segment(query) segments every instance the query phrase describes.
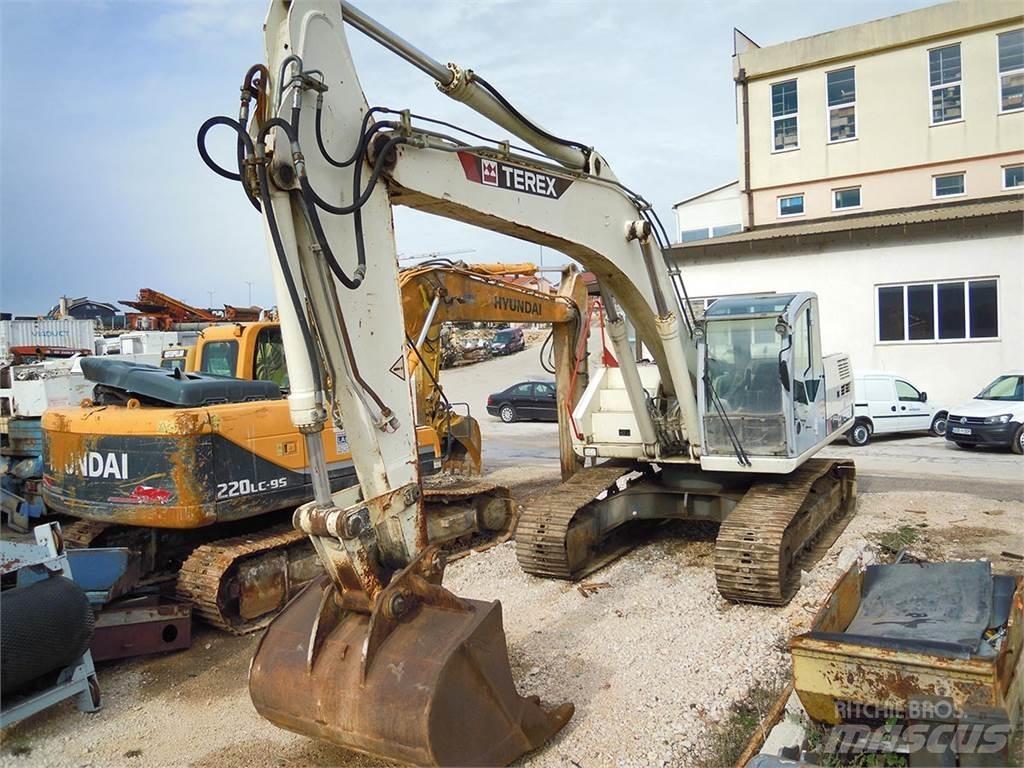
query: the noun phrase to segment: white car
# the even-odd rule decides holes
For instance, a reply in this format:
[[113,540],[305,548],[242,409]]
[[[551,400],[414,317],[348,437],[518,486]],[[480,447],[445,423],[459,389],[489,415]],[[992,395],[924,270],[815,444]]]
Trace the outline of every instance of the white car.
[[980,445],[1009,447],[1017,454],[1024,454],[1024,371],[1014,370],[999,376],[987,386],[973,399],[950,410],[946,438],[961,448],[972,448]]
[[854,382],[854,424],[846,433],[847,442],[853,446],[862,446],[867,444],[873,436],[896,433],[928,432],[941,438],[946,432],[946,409],[928,401],[927,393],[917,387],[904,377],[886,372],[856,371]]

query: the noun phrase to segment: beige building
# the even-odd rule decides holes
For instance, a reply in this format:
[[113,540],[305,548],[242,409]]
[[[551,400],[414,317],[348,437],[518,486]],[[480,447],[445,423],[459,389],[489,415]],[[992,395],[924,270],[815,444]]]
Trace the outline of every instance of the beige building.
[[1018,0],[959,0],[762,49],[738,32],[734,68],[738,114],[739,169],[742,219],[745,228],[1001,195],[1024,186],[1024,8]]
[[[668,253],[698,308],[722,296],[765,291],[814,291],[819,295],[824,350],[849,352],[855,370],[880,370],[906,377],[943,405],[970,398],[1001,371],[1024,368],[1024,103],[1024,6],[1016,0],[960,0],[761,49],[737,32],[735,67],[738,100],[739,182],[688,199],[674,206],[681,242]],[[729,208],[728,191],[744,231],[714,237],[713,229]]]

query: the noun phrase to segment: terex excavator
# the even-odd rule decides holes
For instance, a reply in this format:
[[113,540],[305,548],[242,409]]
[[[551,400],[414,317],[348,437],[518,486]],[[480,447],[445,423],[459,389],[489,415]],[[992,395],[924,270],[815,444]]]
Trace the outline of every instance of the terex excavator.
[[[52,409],[44,417],[44,496],[50,508],[83,519],[64,528],[67,542],[74,547],[125,545],[141,553],[147,581],[174,581],[179,597],[193,602],[200,617],[235,634],[260,628],[320,568],[305,536],[289,527],[274,528],[282,511],[288,512],[311,496],[304,443],[290,422],[285,401],[279,395],[289,387],[279,324],[260,322],[206,327],[181,376],[99,360],[85,364],[101,385],[93,405]],[[569,295],[552,295],[496,279],[494,275],[535,273],[532,264],[480,265],[433,263],[402,271],[401,280],[407,335],[411,338],[408,364],[420,403],[417,436],[419,459],[427,474],[438,468],[472,473],[480,471],[480,429],[471,415],[455,413],[440,387],[436,338],[443,320],[550,322],[566,341],[576,335],[585,289],[575,270],[567,270],[561,286]],[[439,512],[428,524],[431,541],[494,539],[515,521],[509,490],[485,481],[446,481],[426,490]],[[332,490],[351,486],[355,480],[343,428],[322,432]],[[239,379],[250,384],[201,379],[203,375]],[[562,453],[572,456],[572,443],[567,440]]]
[[[821,358],[816,300],[810,293],[748,297],[723,304],[696,326],[680,282],[671,275],[662,254],[667,240],[648,202],[621,183],[595,149],[539,128],[479,74],[429,57],[344,0],[272,0],[264,25],[267,64],[254,66],[243,78],[238,118],[212,117],[199,130],[200,154],[218,174],[238,181],[264,221],[289,368],[291,418],[307,439],[315,499],[297,510],[292,522],[311,537],[327,573],[300,593],[267,628],[250,667],[250,693],[258,712],[278,725],[365,752],[413,764],[504,765],[543,743],[572,717],[571,703],[548,711],[514,689],[498,604],[460,598],[441,586],[445,563],[426,535],[427,510],[415,455],[413,399],[408,382],[390,372],[402,358],[404,337],[391,205],[403,205],[490,229],[563,252],[597,275],[620,368],[592,379],[574,415],[576,444],[581,455],[615,460],[579,471],[531,511],[527,567],[542,561],[564,576],[579,542],[584,561],[623,516],[713,515],[735,503],[718,543],[720,588],[733,597],[778,602],[790,591],[793,558],[853,498],[853,466],[811,458],[852,423],[849,362],[843,357]],[[443,91],[534,147],[522,149],[422,117],[366,104],[344,35],[347,23],[432,76]],[[359,487],[331,493],[319,433],[340,417],[346,427]],[[205,151],[206,134],[217,124],[237,132],[237,167],[223,169]],[[626,317],[655,362],[641,367],[626,337]]]

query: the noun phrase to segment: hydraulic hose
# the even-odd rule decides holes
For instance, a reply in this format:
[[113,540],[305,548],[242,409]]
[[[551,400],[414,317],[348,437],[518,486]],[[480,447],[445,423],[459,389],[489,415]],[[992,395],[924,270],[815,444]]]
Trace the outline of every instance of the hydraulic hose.
[[518,120],[535,132],[548,140],[561,145],[579,150],[589,159],[591,148],[579,142],[566,140],[556,136],[542,129],[523,115],[494,87],[483,78],[474,72],[471,79],[487,91],[509,112]]
[[[244,183],[243,176],[246,157],[252,154],[252,141],[239,121],[226,116],[216,116],[208,119],[201,126],[197,134],[197,145],[199,153],[205,164],[218,175],[229,180],[241,182],[247,198],[257,211],[261,210],[260,203]],[[206,147],[206,137],[209,131],[217,125],[225,125],[231,127],[238,135],[236,155],[238,167],[237,173],[230,171],[217,164],[209,154]]]

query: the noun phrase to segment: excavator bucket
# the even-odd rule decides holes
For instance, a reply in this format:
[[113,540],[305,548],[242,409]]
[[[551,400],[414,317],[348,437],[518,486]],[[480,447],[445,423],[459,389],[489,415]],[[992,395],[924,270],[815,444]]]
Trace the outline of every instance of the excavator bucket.
[[538,699],[518,695],[511,674],[503,629],[500,603],[459,599],[439,586],[417,578],[396,578],[379,597],[371,614],[343,610],[332,582],[326,576],[308,585],[269,626],[252,661],[249,684],[251,696],[259,714],[281,727],[373,756],[417,765],[474,766],[505,765],[543,744],[572,718],[573,704],[564,704],[549,712],[540,707]]
[[448,417],[445,422],[448,430],[448,435],[451,439],[448,450],[448,454],[444,461],[444,470],[470,474],[480,474],[482,465],[482,439],[478,420],[470,416],[449,412]]

